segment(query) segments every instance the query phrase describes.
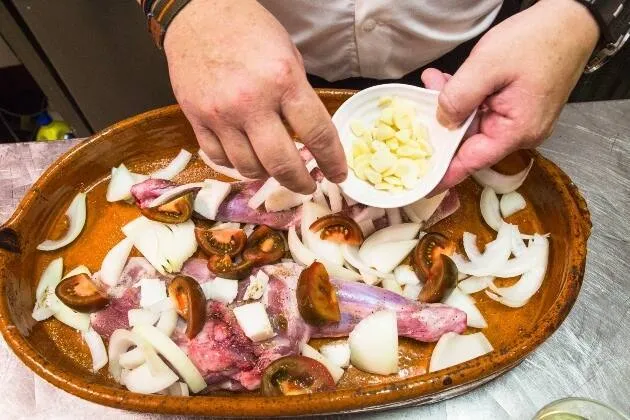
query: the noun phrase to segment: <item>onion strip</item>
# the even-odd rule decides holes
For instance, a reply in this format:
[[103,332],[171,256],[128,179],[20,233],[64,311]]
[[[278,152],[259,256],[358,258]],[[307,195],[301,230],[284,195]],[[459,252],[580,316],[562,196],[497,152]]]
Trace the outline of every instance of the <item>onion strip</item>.
[[191,153],[184,149],[181,149],[177,156],[164,168],[161,169],[154,172],[149,177],[155,179],[160,179],[171,180],[177,176],[181,172],[185,169],[192,157]]
[[234,168],[232,168],[216,164],[210,159],[204,151],[200,149],[198,152],[198,154],[202,161],[209,167],[217,173],[236,180],[245,181],[252,181],[253,179],[248,178],[244,176]]
[[46,240],[37,246],[37,249],[43,251],[52,251],[64,247],[74,241],[80,234],[84,227],[86,219],[86,193],[79,193],[74,197],[65,214],[68,217],[69,227],[65,235],[61,238],[57,240]]
[[496,231],[498,231],[503,222],[500,212],[500,203],[494,190],[489,187],[485,187],[481,193],[480,208],[482,216],[487,225]]
[[90,328],[86,331],[82,332],[82,336],[88,347],[91,355],[93,367],[91,371],[96,372],[105,366],[108,362],[108,358],[106,349],[102,339],[100,335],[96,331]]
[[196,183],[191,183],[180,185],[169,190],[159,196],[153,200],[149,203],[148,208],[152,208],[157,207],[183,195],[189,192],[198,190],[207,185],[203,182],[194,182]]
[[489,187],[499,194],[506,194],[516,190],[521,186],[529,173],[534,163],[534,159],[531,159],[528,166],[517,174],[511,175],[505,175],[497,172],[490,168],[482,169],[472,174],[472,177],[480,184],[485,187]]

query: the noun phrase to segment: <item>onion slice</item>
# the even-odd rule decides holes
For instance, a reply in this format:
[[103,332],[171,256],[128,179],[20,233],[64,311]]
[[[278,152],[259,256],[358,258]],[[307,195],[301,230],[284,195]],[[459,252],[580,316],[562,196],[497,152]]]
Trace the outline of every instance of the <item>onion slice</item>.
[[474,299],[470,296],[464,293],[456,287],[451,291],[443,301],[444,304],[464,311],[467,315],[467,325],[474,328],[487,328],[488,325],[485,319],[477,307]]
[[133,331],[150,343],[175,369],[187,384],[192,392],[198,392],[208,387],[201,374],[192,362],[180,348],[165,334],[155,327],[147,325],[139,325],[133,328]]
[[363,242],[362,246],[372,246],[388,242],[396,242],[414,239],[417,237],[421,226],[417,223],[402,223],[402,224],[390,226],[379,230],[370,236]]
[[495,191],[489,187],[485,187],[481,193],[480,208],[482,216],[487,225],[496,231],[498,231],[503,222],[500,212],[500,204]]
[[184,149],[181,149],[177,156],[164,168],[154,172],[149,177],[155,179],[160,179],[171,180],[177,176],[181,172],[185,169],[192,157],[191,153]]
[[463,280],[458,283],[457,288],[461,290],[464,294],[472,294],[478,292],[487,288],[492,282],[494,278],[493,276],[484,276],[482,277],[472,276]]
[[123,163],[118,167],[112,168],[111,173],[111,178],[107,189],[106,196],[107,202],[114,202],[122,200],[128,200],[132,198],[131,192],[131,188],[136,182],[136,181],[133,175]]
[[[483,276],[492,275],[506,264],[511,253],[512,236],[515,226],[505,223],[502,224],[495,240],[487,244],[484,252],[469,262],[463,261],[458,257],[453,259],[457,266],[459,271],[463,273],[475,276]],[[468,243],[469,247],[473,244]],[[469,237],[475,236],[471,234]]]
[[82,332],[82,336],[88,347],[91,355],[92,361],[92,371],[96,372],[105,366],[108,362],[108,358],[106,349],[102,339],[100,335],[96,331],[90,328],[86,331]]
[[152,373],[147,364],[143,364],[127,373],[124,378],[124,384],[130,391],[145,394],[151,394],[156,393],[168,388],[179,379],[177,375],[162,362],[166,368],[157,374]]
[[217,173],[236,180],[245,181],[252,181],[253,179],[248,178],[244,176],[234,168],[232,168],[216,164],[210,159],[204,151],[200,149],[198,152],[198,154],[203,162]]
[[119,359],[119,363],[122,368],[130,370],[138,367],[146,361],[143,350],[139,346],[120,355]]
[[321,239],[319,232],[312,232],[310,229],[311,224],[320,218],[331,213],[326,209],[312,202],[305,202],[302,207],[301,234],[304,245],[314,253],[317,259],[329,262],[341,267],[344,262],[340,244],[330,241]]
[[[345,243],[342,247],[342,251],[345,261],[360,272],[361,276],[365,283],[369,284],[373,284],[378,283],[378,280],[388,277],[391,277],[391,275],[373,269],[359,257],[359,248],[356,246],[352,246]],[[376,279],[366,281],[366,276],[375,277]]]
[[264,201],[265,209],[268,212],[275,212],[288,210],[303,204],[303,203],[312,199],[312,195],[306,195],[294,192],[283,186],[279,186],[278,188],[274,189]]
[[37,246],[37,249],[43,251],[52,251],[64,247],[74,241],[79,235],[83,229],[86,219],[86,193],[79,193],[74,197],[65,214],[68,217],[69,227],[65,235],[61,238],[57,240],[46,240]]
[[433,197],[421,199],[409,205],[403,207],[403,211],[412,222],[419,223],[424,223],[434,214],[448,193],[448,190]]
[[433,372],[444,369],[477,358],[493,351],[493,347],[482,332],[468,335],[462,335],[452,332],[448,332],[441,336],[436,345],[432,353],[429,365],[429,372]]
[[255,210],[259,208],[265,201],[268,197],[281,188],[281,186],[278,181],[274,178],[270,176],[263,184],[258,191],[252,195],[248,202],[249,207]]
[[500,210],[503,217],[508,217],[525,208],[526,206],[526,201],[520,193],[514,191],[503,195],[500,200]]
[[357,223],[359,226],[363,234],[363,237],[367,237],[371,235],[371,234],[375,232],[376,228],[373,221],[370,219],[368,219]]
[[381,208],[373,207],[368,206],[363,209],[357,214],[353,218],[355,222],[359,223],[366,220],[375,220],[385,216],[386,214],[385,209]]
[[55,289],[56,287],[62,279],[63,267],[63,258],[59,257],[49,263],[42,273],[36,289],[36,296],[34,308],[31,316],[37,321],[42,321],[54,315],[54,312],[48,304],[48,294],[55,294]]
[[207,185],[203,182],[194,182],[196,183],[191,183],[180,185],[168,190],[150,202],[147,208],[152,208],[160,206],[191,191],[195,191],[202,188]]
[[382,375],[388,375],[398,372],[398,333],[396,313],[392,311],[382,310],[373,313],[360,321],[349,335],[348,342],[351,352],[351,361],[354,366],[364,371]]
[[499,194],[506,194],[516,190],[521,186],[529,173],[534,163],[534,159],[531,159],[527,167],[518,173],[513,175],[505,175],[497,172],[490,168],[482,169],[472,174],[473,178],[480,184],[485,187],[489,187]]
[[101,281],[111,287],[115,287],[118,283],[123,270],[132,248],[133,248],[133,242],[129,238],[125,238],[112,248],[107,254],[103,260],[101,266],[98,276]]
[[175,309],[170,309],[161,312],[160,317],[156,325],[156,328],[163,332],[166,336],[170,337],[173,333],[177,325],[178,315]]
[[390,273],[405,259],[418,243],[417,239],[394,242],[378,243],[377,244],[365,243],[360,247],[359,254],[362,261],[369,261],[369,265],[379,271],[386,273]]
[[314,348],[309,345],[305,343],[301,348],[301,353],[302,355],[313,359],[321,363],[328,371],[331,375],[335,383],[338,383],[341,378],[345,372],[342,368],[338,366]]
[[231,184],[215,180],[206,180],[203,187],[197,194],[194,201],[194,211],[206,218],[210,220],[214,220],[221,204],[229,194],[231,190]]

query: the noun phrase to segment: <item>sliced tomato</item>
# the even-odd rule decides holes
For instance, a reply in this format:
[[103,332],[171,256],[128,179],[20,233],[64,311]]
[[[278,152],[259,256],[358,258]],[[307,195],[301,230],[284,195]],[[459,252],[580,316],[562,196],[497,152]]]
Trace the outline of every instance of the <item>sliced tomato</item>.
[[456,249],[456,244],[445,236],[439,233],[431,232],[421,238],[411,255],[411,264],[419,277],[425,279],[429,278],[432,271],[436,271],[441,269],[442,260],[439,255],[452,255]]
[[186,222],[191,217],[193,210],[193,194],[189,192],[157,207],[153,208],[142,208],[141,213],[146,217],[152,220],[164,223],[170,223],[174,224]]
[[208,269],[216,275],[224,278],[240,280],[246,278],[252,272],[253,264],[249,261],[244,260],[238,263],[234,263],[232,259],[229,255],[212,255],[208,262]]
[[327,271],[323,264],[315,262],[301,272],[298,282],[297,291],[298,309],[303,319],[308,323],[314,325],[321,325],[329,323],[339,322],[341,318],[340,310],[336,290],[330,281]]
[[450,289],[454,288],[457,284],[458,270],[456,265],[451,258],[443,254],[439,256],[440,264],[435,266],[437,267],[426,280],[419,294],[418,300],[425,303],[438,303],[444,298]]
[[335,386],[334,380],[324,365],[313,359],[303,356],[286,356],[272,362],[264,371],[261,386],[263,396],[284,396],[308,394],[321,391],[333,390]]
[[95,285],[87,274],[81,273],[63,280],[56,286],[55,293],[62,302],[69,307],[79,312],[93,312],[104,308],[110,302],[105,292],[101,290]]
[[244,249],[247,239],[247,237],[244,231],[240,229],[220,229],[212,230],[204,226],[198,225],[195,228],[195,234],[197,242],[204,252],[209,255],[228,255],[232,257],[237,255]]
[[351,218],[345,215],[339,214],[331,214],[318,219],[308,228],[313,232],[321,231],[320,237],[325,240],[352,245],[360,245],[363,241],[363,234],[361,229],[357,223]]
[[280,232],[276,231],[265,225],[259,225],[251,234],[247,242],[246,248],[243,254],[243,258],[255,265],[259,265],[270,264],[280,260],[286,252],[286,247],[284,238]]
[[206,301],[204,293],[197,281],[192,278],[187,276],[179,275],[172,280],[168,287],[168,294],[175,304],[177,312],[187,321],[186,334],[188,338],[192,339],[199,333],[205,324],[206,316]]

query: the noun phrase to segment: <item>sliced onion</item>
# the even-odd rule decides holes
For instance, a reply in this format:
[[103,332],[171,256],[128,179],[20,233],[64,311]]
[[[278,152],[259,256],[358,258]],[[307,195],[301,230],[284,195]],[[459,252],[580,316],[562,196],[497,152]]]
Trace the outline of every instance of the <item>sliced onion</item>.
[[487,328],[487,323],[484,317],[476,306],[475,301],[472,297],[464,293],[456,287],[451,291],[443,301],[444,304],[464,311],[467,315],[467,325],[474,328]]
[[367,219],[358,223],[359,226],[362,232],[364,237],[367,237],[374,233],[376,229],[374,224],[372,220],[371,219]]
[[132,198],[131,192],[131,188],[136,182],[136,181],[132,174],[123,163],[118,168],[112,168],[110,182],[109,182],[106,194],[106,198],[108,202],[114,202],[122,200],[128,200]]
[[53,316],[58,320],[64,324],[79,331],[87,331],[90,326],[90,318],[89,314],[77,312],[65,305],[52,290],[47,296],[46,301],[47,306],[54,312]]
[[143,354],[145,360],[149,366],[152,373],[157,374],[163,369],[163,363],[151,345],[140,336],[130,331],[123,329],[116,329],[110,337],[108,346],[109,366],[109,372],[117,382],[121,382],[122,368],[119,361],[122,354],[127,352],[132,346],[136,346]]
[[360,275],[363,282],[369,285],[377,285],[381,280],[381,278],[368,271],[359,270]]
[[219,277],[215,277],[215,278],[202,284],[201,287],[204,292],[206,299],[218,301],[226,304],[230,304],[235,300],[238,293],[238,281]]
[[388,277],[382,279],[381,286],[385,289],[403,296],[403,290],[401,286],[395,279],[396,278]]
[[111,287],[115,287],[118,283],[132,248],[133,248],[133,243],[129,238],[125,238],[112,248],[107,254],[103,260],[99,273],[99,279],[104,283]]
[[459,271],[474,276],[483,276],[492,275],[506,264],[511,253],[511,249],[512,237],[514,226],[504,222],[499,231],[495,240],[487,244],[484,253],[479,256],[473,261],[468,262],[462,261],[457,257],[453,259],[457,266]]
[[460,335],[453,332],[448,332],[441,336],[436,345],[432,353],[429,365],[429,372],[433,372],[447,368],[477,358],[493,351],[492,346],[483,333],[479,332],[474,334],[464,335]]
[[207,155],[204,151],[200,149],[198,153],[203,162],[212,169],[216,172],[220,174],[228,177],[234,179],[242,181],[251,181],[253,180],[242,175],[236,169],[224,166],[219,165],[213,162]]
[[498,231],[504,221],[501,216],[499,207],[500,207],[499,201],[495,192],[491,187],[485,187],[481,193],[480,208],[482,216],[487,225],[496,231]]
[[402,216],[400,210],[400,208],[388,208],[386,209],[385,209],[388,219],[389,225],[397,225],[402,223]]
[[332,263],[341,267],[344,262],[340,244],[334,242],[321,239],[319,232],[312,232],[310,229],[311,224],[323,216],[330,214],[326,209],[312,202],[306,202],[302,207],[302,213],[301,228],[302,240],[305,246],[315,254],[317,259]]
[[184,149],[181,149],[177,156],[164,168],[157,171],[151,174],[150,177],[154,179],[160,179],[171,180],[174,178],[185,169],[192,157],[191,153]]
[[516,190],[522,185],[533,165],[535,159],[531,159],[528,167],[516,174],[512,175],[507,175],[501,174],[489,168],[483,169],[472,174],[473,178],[484,187],[490,187],[499,194],[506,194]]
[[197,194],[194,201],[193,210],[205,218],[211,220],[215,219],[219,208],[222,203],[229,194],[231,190],[231,184],[215,180],[204,180],[204,186]]
[[503,195],[500,200],[500,207],[501,213],[504,217],[508,217],[525,208],[526,206],[526,201],[520,193],[514,191]]
[[418,285],[421,283],[420,280],[411,266],[404,264],[405,265],[400,265],[394,269],[394,276],[397,282],[401,285]]
[[[345,244],[342,247],[342,251],[345,261],[359,271],[362,277],[367,284],[375,284],[382,279],[387,277],[391,277],[391,275],[373,269],[359,257],[359,247]],[[366,282],[366,276],[371,277]],[[376,279],[371,279],[372,276]]]
[[187,384],[183,382],[177,382],[173,384],[168,388],[168,395],[173,396],[180,396],[185,397],[189,396],[189,390]]
[[62,277],[62,280],[81,274],[85,274],[91,277],[92,275],[89,269],[84,265],[80,265],[71,270]]
[[252,234],[256,227],[256,225],[254,224],[245,224],[243,228],[243,230],[247,237],[248,237]]
[[124,353],[120,355],[118,362],[121,367],[129,370],[134,369],[145,363],[146,359],[143,350],[139,347],[135,347],[135,348]]
[[512,238],[511,251],[514,256],[518,258],[527,253],[527,247],[523,240],[522,236],[516,226],[513,230]]
[[407,299],[414,300],[414,301],[418,299],[420,292],[422,288],[423,287],[418,284],[406,284],[403,288],[403,296],[407,298]]
[[128,324],[132,327],[138,325],[153,325],[159,320],[160,314],[147,309],[135,308],[129,310],[127,314],[128,318]]
[[403,223],[401,224],[387,227],[379,230],[370,236],[363,242],[362,246],[372,246],[387,242],[396,242],[410,240],[416,238],[420,229],[420,224],[416,223]]
[[195,191],[202,188],[207,185],[203,182],[194,182],[196,183],[191,183],[180,185],[170,189],[153,200],[149,203],[148,208],[152,208],[160,206],[191,191]]
[[476,243],[477,239],[476,235],[469,232],[463,232],[463,241],[464,249],[470,261],[474,262],[480,258],[481,254],[478,248]]
[[65,235],[61,238],[57,240],[46,240],[37,246],[37,249],[43,251],[52,251],[64,247],[74,241],[79,235],[83,229],[86,219],[86,193],[79,193],[74,197],[65,214],[68,217],[69,227]]
[[325,344],[320,347],[319,352],[327,359],[332,363],[341,368],[347,368],[350,363],[350,348],[348,344],[347,340],[340,340],[331,342]]
[[280,186],[270,193],[264,201],[265,208],[267,212],[275,212],[288,210],[303,204],[303,203],[312,199],[312,195],[305,195],[294,192],[283,186]]
[[333,213],[336,213],[341,211],[343,207],[342,197],[340,189],[338,185],[334,183],[328,182],[328,196],[330,203],[330,208]]
[[274,178],[270,176],[263,184],[257,192],[249,199],[248,204],[249,207],[255,210],[259,208],[265,201],[270,195],[281,188],[281,186],[278,181]]
[[301,348],[301,354],[306,357],[312,358],[322,364],[328,371],[331,375],[335,383],[338,383],[341,378],[345,372],[342,368],[338,366],[320,353],[316,349],[305,343]]
[[173,333],[177,325],[178,315],[175,309],[170,309],[164,311],[160,313],[160,317],[156,325],[156,328],[163,332],[166,336],[170,337]]
[[96,372],[105,366],[108,362],[108,358],[106,349],[102,339],[100,335],[96,331],[90,328],[86,331],[82,332],[82,336],[87,345],[91,355],[92,363],[92,371]]
[[[217,222],[209,229],[212,230],[229,230],[240,229],[240,223],[232,222]],[[252,225],[251,231],[253,232],[253,229],[255,229],[255,225]]]
[[412,222],[417,223],[422,223],[426,221],[434,214],[448,193],[448,190],[433,197],[421,199],[409,205],[403,207],[403,211]]
[[482,276],[484,277],[471,276],[459,282],[457,286],[463,293],[468,294],[472,294],[478,292],[487,288],[494,279],[494,276]]
[[37,321],[42,321],[54,315],[54,312],[48,304],[48,294],[55,294],[55,289],[56,287],[62,279],[63,267],[63,258],[59,257],[49,263],[42,273],[36,289],[36,296],[34,308],[31,316]]
[[506,306],[514,308],[519,308],[523,306],[528,303],[528,300],[520,300],[518,301],[505,298],[494,293],[490,291],[486,290],[485,292],[488,297]]
[[351,352],[351,363],[357,368],[367,372],[383,375],[398,373],[398,333],[396,313],[392,311],[382,310],[374,313],[361,320],[349,335],[348,342]]
[[123,385],[125,385],[130,391],[145,394],[152,394],[166,389],[179,379],[175,373],[165,365],[166,368],[157,374],[152,373],[147,364],[142,364],[142,365],[128,372],[125,376]]
[[[166,311],[177,308],[174,302],[170,297],[165,297],[146,307],[146,309],[158,315]],[[139,287],[141,282],[137,282],[135,287]]]
[[377,243],[376,245],[364,242],[359,251],[359,255],[362,260],[367,262],[372,267],[384,273],[389,273],[405,259],[418,243],[418,239],[395,242]]
[[144,325],[140,325],[133,328],[133,331],[142,337],[152,345],[175,369],[187,384],[192,392],[198,392],[206,388],[207,386],[201,374],[192,362],[180,348],[166,335],[158,329],[152,326]]
[[512,286],[500,288],[490,284],[490,289],[498,295],[512,302],[527,302],[539,289],[544,279],[548,263],[549,241],[545,237],[538,235],[534,235],[534,239],[528,251],[532,254],[535,261],[534,267],[523,274],[519,280]]
[[322,190],[321,184],[319,182],[315,191],[313,194],[312,198],[315,203],[324,208],[326,208],[329,212],[330,210],[328,203]]
[[375,220],[381,218],[386,215],[385,209],[381,208],[373,207],[368,206],[363,209],[357,214],[353,218],[355,222],[359,223],[366,220]]

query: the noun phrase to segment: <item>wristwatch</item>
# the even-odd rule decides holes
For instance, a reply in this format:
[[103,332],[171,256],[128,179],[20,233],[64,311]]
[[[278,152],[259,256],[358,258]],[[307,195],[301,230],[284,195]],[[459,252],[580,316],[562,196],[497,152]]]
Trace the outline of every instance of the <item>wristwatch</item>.
[[597,22],[601,33],[600,47],[594,53],[585,69],[585,73],[591,73],[599,69],[627,43],[630,44],[630,0],[577,0],[587,7]]

